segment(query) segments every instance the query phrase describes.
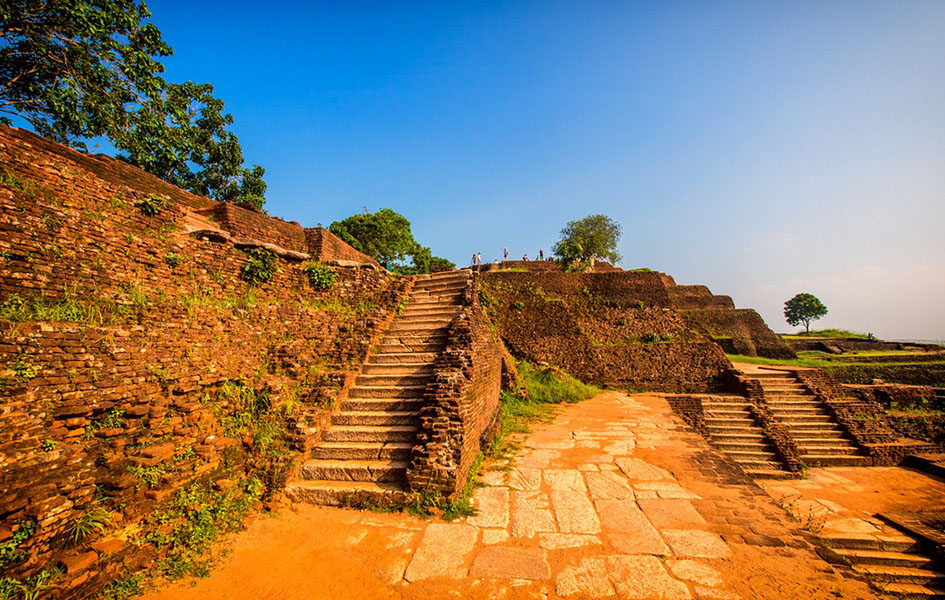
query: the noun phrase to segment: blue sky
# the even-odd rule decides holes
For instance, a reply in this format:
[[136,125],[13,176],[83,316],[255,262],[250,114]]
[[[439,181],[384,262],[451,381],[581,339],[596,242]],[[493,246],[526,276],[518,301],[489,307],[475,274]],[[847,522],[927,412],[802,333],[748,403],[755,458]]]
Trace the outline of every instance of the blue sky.
[[267,168],[269,212],[306,225],[326,224],[367,208],[391,207],[411,219],[416,239],[461,265],[477,250],[489,261],[506,245],[514,255],[548,252],[567,220],[604,212],[622,224],[622,267],[650,267],[733,296],[738,306],[756,308],[777,331],[789,330],[781,314],[783,301],[802,290],[817,294],[831,310],[818,325],[845,327],[893,338],[945,339],[945,2],[631,2],[269,2],[154,2],[148,3],[175,56],[167,61],[169,79],[212,82],[234,116],[247,159]]

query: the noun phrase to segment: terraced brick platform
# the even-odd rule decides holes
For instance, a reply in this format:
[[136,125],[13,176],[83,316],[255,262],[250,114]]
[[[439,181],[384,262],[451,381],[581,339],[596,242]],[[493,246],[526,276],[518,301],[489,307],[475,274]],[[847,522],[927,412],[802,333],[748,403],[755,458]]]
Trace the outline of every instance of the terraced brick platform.
[[406,489],[406,472],[417,433],[419,412],[428,380],[432,376],[434,360],[446,343],[446,327],[459,312],[462,293],[470,274],[467,270],[422,277],[416,282],[405,308],[395,319],[379,345],[371,351],[347,398],[331,417],[331,426],[324,430],[320,441],[314,445],[311,458],[301,466],[299,477],[288,486],[287,493],[295,499],[336,506],[352,496],[371,501],[396,500]]

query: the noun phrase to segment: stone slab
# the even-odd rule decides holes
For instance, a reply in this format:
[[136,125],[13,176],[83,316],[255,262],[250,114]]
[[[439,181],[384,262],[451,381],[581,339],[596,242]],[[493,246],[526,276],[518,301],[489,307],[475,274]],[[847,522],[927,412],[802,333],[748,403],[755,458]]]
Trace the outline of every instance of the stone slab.
[[659,481],[663,480],[674,481],[674,479],[668,471],[650,464],[640,459],[632,458],[618,458],[615,462],[622,472],[623,471],[632,482],[645,481]]
[[662,533],[673,552],[676,556],[687,558],[724,558],[731,554],[731,548],[717,535],[706,531],[698,530],[663,529]]
[[563,533],[593,534],[600,533],[601,525],[591,501],[584,492],[574,491],[551,491],[551,500],[559,530]]
[[526,538],[534,537],[536,533],[557,531],[554,520],[546,499],[538,492],[513,492],[512,497],[511,532],[513,537]]
[[479,531],[476,527],[460,524],[430,524],[425,530],[419,546],[407,568],[404,577],[409,582],[438,577],[458,579],[464,577],[466,573],[465,566],[476,544]]
[[687,499],[669,499],[659,498],[657,499],[639,499],[638,504],[650,522],[657,528],[672,528],[703,527],[707,525],[705,520]]
[[539,546],[548,550],[555,550],[575,548],[584,546],[601,544],[601,540],[597,536],[566,533],[544,533],[539,535]]
[[585,481],[592,498],[597,499],[634,499],[634,494],[628,481],[623,475],[610,471],[606,471],[598,473],[585,473]]
[[579,565],[565,568],[556,578],[556,593],[562,597],[599,598],[614,596],[624,599],[637,600],[649,599],[682,600],[691,598],[688,588],[682,583],[672,578],[654,556],[607,556],[584,559]]
[[504,546],[486,546],[481,549],[474,560],[470,572],[470,577],[481,578],[498,578],[535,580],[548,579],[550,575],[550,570],[544,550],[536,548],[524,548]]
[[573,491],[582,492],[586,491],[586,487],[581,472],[576,469],[545,469],[542,476],[552,491]]
[[493,528],[507,528],[509,521],[509,489],[501,487],[492,487],[490,488],[480,488],[475,491],[472,498],[473,506],[477,509],[478,514],[467,519],[468,524],[478,527]]

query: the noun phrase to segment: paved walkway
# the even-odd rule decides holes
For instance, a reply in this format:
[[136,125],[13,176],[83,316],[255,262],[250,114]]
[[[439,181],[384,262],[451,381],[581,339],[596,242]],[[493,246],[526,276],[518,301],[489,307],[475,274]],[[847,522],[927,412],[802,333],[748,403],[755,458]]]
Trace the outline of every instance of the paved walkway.
[[553,422],[539,426],[527,437],[510,470],[491,469],[481,477],[486,485],[474,494],[479,514],[460,522],[425,521],[406,516],[297,505],[280,518],[259,518],[233,540],[233,551],[207,579],[181,583],[150,593],[147,598],[415,598],[745,598],[874,598],[864,582],[843,578],[811,551],[806,533],[763,490],[745,479],[698,435],[686,431],[661,397],[608,392],[582,403],[564,408]]

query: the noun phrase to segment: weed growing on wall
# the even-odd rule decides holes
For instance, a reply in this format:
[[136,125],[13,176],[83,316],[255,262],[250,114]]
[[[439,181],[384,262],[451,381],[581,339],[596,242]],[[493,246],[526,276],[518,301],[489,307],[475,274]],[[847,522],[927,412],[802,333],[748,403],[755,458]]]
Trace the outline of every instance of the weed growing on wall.
[[183,256],[173,252],[169,252],[164,256],[163,260],[167,265],[173,269],[179,266],[183,261]]
[[37,600],[46,591],[54,587],[55,581],[64,573],[58,568],[45,568],[41,572],[22,580],[6,577],[0,579],[0,600]]
[[112,518],[110,512],[97,503],[93,503],[70,527],[70,534],[75,544],[90,535],[97,532],[103,532],[112,522]]
[[255,284],[269,282],[278,271],[278,266],[276,263],[276,255],[268,249],[262,248],[252,248],[243,250],[247,257],[247,262],[241,267],[241,278],[251,284]]
[[213,541],[221,535],[239,530],[252,505],[262,496],[263,486],[258,480],[250,478],[225,490],[215,489],[207,482],[194,483],[177,491],[167,505],[147,517],[141,527],[142,535],[136,542],[153,544],[163,556],[155,565],[158,572],[171,580],[186,576],[207,576],[213,559],[206,555]]
[[150,217],[160,214],[168,205],[168,201],[162,197],[157,195],[150,195],[137,202],[136,205],[143,214]]
[[30,538],[37,530],[37,521],[27,520],[17,522],[17,529],[10,538],[0,543],[0,567],[5,567],[19,562],[25,558],[25,554],[21,551],[20,546]]
[[305,265],[303,270],[307,276],[310,283],[315,289],[324,290],[328,290],[333,286],[337,276],[336,271],[324,263],[316,262],[310,262]]

